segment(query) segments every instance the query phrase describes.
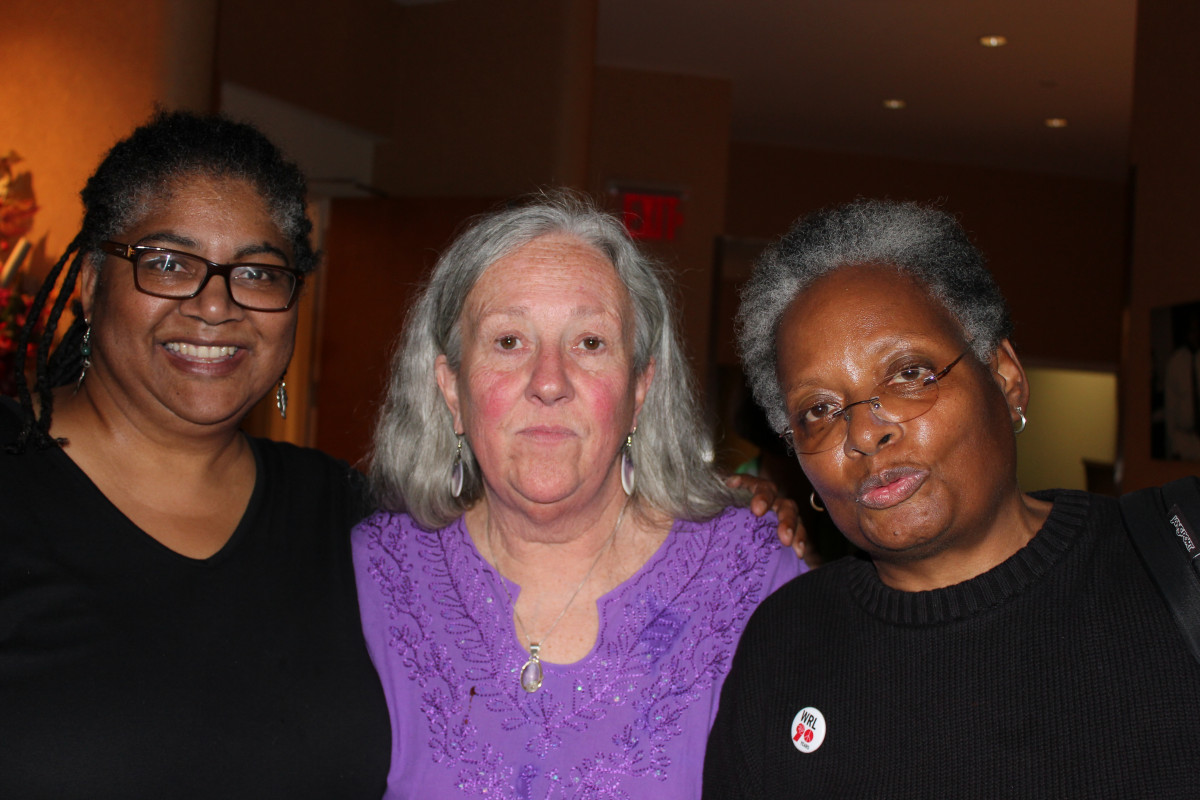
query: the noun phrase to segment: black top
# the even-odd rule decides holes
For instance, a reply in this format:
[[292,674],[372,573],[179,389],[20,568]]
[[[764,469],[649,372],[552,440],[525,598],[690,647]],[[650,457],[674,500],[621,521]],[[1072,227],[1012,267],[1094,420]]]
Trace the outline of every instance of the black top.
[[1077,491],[1039,494],[1055,503],[1043,528],[1026,547],[986,574],[945,589],[910,594],[883,585],[870,561],[849,557],[794,580],[765,601],[748,625],[723,692],[705,763],[704,797],[1072,798],[1197,797],[1196,756],[1191,745],[1200,715],[1200,670],[1128,540],[1115,500]]
[[[219,553],[202,561],[179,555],[145,534],[118,511],[60,449],[33,450],[19,457],[0,452],[0,798],[378,798],[384,789],[390,756],[390,730],[384,698],[362,638],[349,548],[349,529],[364,513],[363,481],[349,466],[310,449],[251,439],[258,470],[253,495],[237,530]],[[13,440],[18,422],[12,402],[0,402],[0,444]]]

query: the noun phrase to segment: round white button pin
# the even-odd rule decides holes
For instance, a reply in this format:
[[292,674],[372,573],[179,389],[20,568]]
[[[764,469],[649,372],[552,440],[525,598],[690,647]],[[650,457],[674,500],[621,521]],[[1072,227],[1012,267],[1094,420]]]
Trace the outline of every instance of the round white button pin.
[[789,730],[789,736],[797,750],[806,753],[812,752],[819,748],[823,742],[826,732],[826,723],[822,713],[814,707],[806,707],[796,714]]

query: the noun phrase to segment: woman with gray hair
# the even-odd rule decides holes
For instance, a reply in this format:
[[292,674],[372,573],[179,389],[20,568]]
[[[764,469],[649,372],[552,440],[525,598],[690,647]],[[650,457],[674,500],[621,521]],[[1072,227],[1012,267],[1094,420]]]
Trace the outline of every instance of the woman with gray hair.
[[792,446],[816,491],[811,499],[865,555],[838,561],[788,585],[759,608],[748,625],[724,691],[705,761],[705,798],[818,797],[1195,797],[1193,764],[1176,749],[1200,714],[1200,669],[1129,541],[1116,500],[1076,491],[1022,492],[1017,483],[1015,436],[1025,429],[1030,387],[1008,337],[1012,327],[1004,299],[965,233],[948,213],[914,204],[862,201],[807,216],[764,255],[745,291],[739,319],[741,353],[757,399]]
[[554,195],[479,218],[444,253],[407,321],[376,432],[370,474],[383,510],[355,530],[354,549],[365,635],[384,684],[393,722],[393,756],[387,796],[592,797],[696,797],[699,791],[701,757],[721,685],[746,618],[767,594],[803,570],[803,563],[778,545],[773,524],[735,506],[739,497],[716,476],[662,280],[616,219],[571,195]]

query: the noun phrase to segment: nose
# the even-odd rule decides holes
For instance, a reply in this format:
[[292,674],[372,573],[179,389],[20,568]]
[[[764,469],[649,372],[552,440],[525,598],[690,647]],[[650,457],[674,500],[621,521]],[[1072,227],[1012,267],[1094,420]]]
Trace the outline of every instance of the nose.
[[233,301],[226,277],[210,273],[196,296],[181,301],[181,310],[186,314],[197,317],[209,324],[214,325],[243,318],[244,309]]
[[533,370],[530,378],[527,394],[530,399],[535,399],[546,405],[550,405],[568,399],[572,394],[571,384],[563,354],[558,348],[551,346],[539,347],[534,359]]
[[857,453],[863,455],[873,455],[883,448],[898,441],[903,436],[903,431],[899,423],[889,421],[880,415],[881,408],[877,397],[852,404],[846,407],[843,413],[847,426],[844,450],[847,455]]

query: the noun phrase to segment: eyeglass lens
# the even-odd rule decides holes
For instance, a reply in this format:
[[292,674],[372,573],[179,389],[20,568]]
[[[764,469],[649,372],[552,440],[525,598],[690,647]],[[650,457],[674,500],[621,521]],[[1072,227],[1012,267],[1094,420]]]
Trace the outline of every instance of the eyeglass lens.
[[820,453],[838,446],[848,434],[848,425],[854,414],[869,412],[882,421],[892,423],[907,422],[924,414],[938,401],[939,383],[964,356],[964,351],[939,373],[933,374],[930,370],[908,369],[892,374],[877,384],[871,398],[849,404],[843,408],[813,407],[802,409],[792,421],[791,444],[796,453],[807,454]]
[[[139,251],[134,262],[138,288],[146,293],[165,298],[180,299],[195,296],[201,289],[211,272],[220,272],[203,259],[179,253],[155,251]],[[283,310],[290,304],[296,285],[295,275],[289,271],[264,265],[238,265],[224,269],[231,298],[239,305],[252,310]]]

